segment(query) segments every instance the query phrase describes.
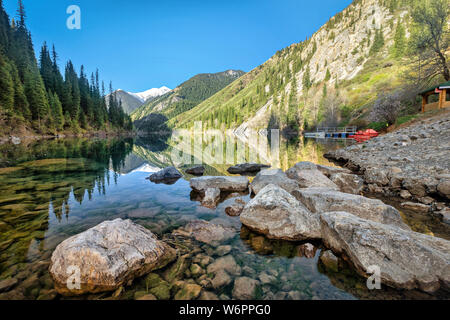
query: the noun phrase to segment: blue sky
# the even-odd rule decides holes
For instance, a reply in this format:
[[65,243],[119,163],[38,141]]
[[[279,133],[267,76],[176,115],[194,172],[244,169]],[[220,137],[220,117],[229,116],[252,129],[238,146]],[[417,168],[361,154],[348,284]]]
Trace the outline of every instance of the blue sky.
[[[60,66],[64,65],[67,59],[72,59],[77,69],[83,63],[89,72],[99,68],[101,77],[107,83],[112,79],[114,87],[136,92],[164,85],[172,88],[198,73],[217,72],[229,69],[240,69],[247,72],[268,60],[276,51],[309,37],[332,16],[350,4],[352,0],[228,0],[224,1],[210,0],[127,0],[23,0],[27,14],[27,24],[32,33],[34,44],[37,50],[45,40],[50,45],[54,43],[60,56]],[[81,8],[81,30],[68,30],[65,22],[69,16],[66,12],[67,7],[74,4]],[[11,18],[16,14],[17,0],[3,0],[5,8]]]

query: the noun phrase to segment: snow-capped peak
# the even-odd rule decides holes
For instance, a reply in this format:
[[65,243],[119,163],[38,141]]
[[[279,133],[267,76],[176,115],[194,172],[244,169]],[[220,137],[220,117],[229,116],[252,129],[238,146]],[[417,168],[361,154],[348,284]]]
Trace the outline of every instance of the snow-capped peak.
[[127,92],[129,93],[129,94],[134,96],[140,100],[140,101],[144,102],[151,98],[155,98],[159,96],[163,95],[168,92],[172,90],[171,89],[165,86],[163,86],[159,88],[153,88],[142,92],[136,93]]

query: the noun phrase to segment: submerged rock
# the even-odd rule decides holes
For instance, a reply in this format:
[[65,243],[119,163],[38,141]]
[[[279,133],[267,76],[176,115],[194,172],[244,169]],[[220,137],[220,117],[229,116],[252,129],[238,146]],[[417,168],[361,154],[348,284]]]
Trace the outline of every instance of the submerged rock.
[[333,272],[338,272],[339,269],[338,264],[338,258],[335,256],[331,250],[325,250],[321,252],[319,259],[321,262],[325,267],[327,269]]
[[213,288],[216,289],[226,286],[232,282],[232,280],[231,278],[226,271],[222,270],[218,270],[215,274],[215,275],[211,282]]
[[176,168],[172,166],[173,167],[168,167],[155,173],[146,178],[153,182],[158,183],[172,184],[182,177],[182,175]]
[[442,286],[447,288],[450,284],[450,241],[402,229],[395,226],[383,224],[363,219],[346,212],[329,212],[321,215],[321,221],[323,240],[325,244],[338,254],[345,254],[351,261],[361,275],[367,277],[372,274],[371,267],[376,266],[380,267],[381,284],[404,289],[413,289],[417,288],[429,292],[434,292]]
[[230,167],[227,171],[232,174],[237,174],[254,173],[258,172],[262,169],[266,168],[270,168],[270,165],[259,164],[255,163],[243,163],[245,164],[240,164]]
[[236,279],[234,283],[234,287],[232,293],[234,299],[241,300],[250,300],[255,298],[255,294],[257,286],[259,285],[259,281],[246,277],[241,277]]
[[[54,280],[57,291],[62,294],[76,294],[93,293],[114,290],[134,279],[156,269],[163,267],[176,258],[176,251],[155,237],[150,231],[128,220],[117,219],[112,221],[106,221],[82,233],[69,238],[59,244],[51,256],[51,265],[49,270]],[[80,288],[69,289],[67,284],[79,272]]]
[[198,241],[212,245],[218,245],[218,244],[234,237],[236,233],[234,229],[215,224],[207,221],[201,220],[192,221],[185,226],[178,229],[173,233],[176,235],[181,235],[194,238]]
[[217,176],[205,176],[203,177],[195,178],[191,179],[190,184],[191,188],[198,192],[203,192],[210,188],[217,188],[221,191],[232,192],[248,191],[249,182],[246,177],[239,177]]
[[225,271],[229,274],[237,276],[241,274],[241,268],[236,262],[233,256],[232,255],[228,255],[217,259],[207,267],[207,272],[210,273],[216,274],[220,271]]
[[202,289],[200,285],[189,283],[185,283],[181,288],[176,294],[174,298],[176,300],[192,300],[197,298],[200,294]]
[[343,211],[351,213],[361,218],[366,219],[385,224],[393,225],[406,230],[410,229],[402,220],[399,212],[394,207],[384,204],[381,200],[367,198],[362,196],[344,193],[332,190],[320,188],[309,188],[307,189],[299,189],[294,191],[292,195],[301,202],[312,212],[320,214],[324,212],[339,211]]
[[317,249],[313,244],[309,243],[307,243],[297,246],[297,255],[301,257],[307,257],[305,258],[311,259],[315,257]]
[[185,172],[192,175],[200,176],[204,174],[205,168],[203,166],[199,165],[200,166],[196,166],[186,169]]
[[296,189],[300,187],[297,182],[291,179],[289,179],[287,175],[280,169],[266,169],[259,172],[253,180],[251,184],[252,193],[257,194],[266,186],[270,184],[277,185],[285,190],[290,193]]
[[322,172],[318,170],[316,165],[312,163],[308,162],[299,162],[293,167],[286,171],[286,175],[291,179],[295,180],[299,185],[300,188],[306,188],[317,187],[328,188],[334,190],[339,190],[339,187],[322,173]]
[[241,222],[249,228],[265,235],[269,238],[288,240],[294,240],[316,239],[320,238],[320,228],[318,215],[310,212],[296,199],[286,191],[275,185],[271,184],[263,188],[245,207],[240,217]]
[[241,199],[236,199],[234,203],[226,208],[225,211],[227,215],[232,216],[239,216],[243,210],[245,206],[245,202]]

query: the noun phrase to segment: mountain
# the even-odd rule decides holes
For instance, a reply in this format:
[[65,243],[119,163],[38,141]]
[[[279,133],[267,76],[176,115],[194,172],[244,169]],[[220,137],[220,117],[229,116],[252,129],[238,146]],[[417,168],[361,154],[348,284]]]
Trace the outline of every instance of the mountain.
[[165,86],[163,86],[159,88],[154,88],[147,90],[143,92],[135,93],[128,92],[129,94],[134,96],[139,99],[142,103],[144,103],[150,100],[163,95],[168,92],[172,90],[171,89]]
[[[129,114],[141,106],[142,106],[143,102],[137,97],[121,89],[117,89],[114,93],[117,99],[118,100],[122,102],[122,107],[125,113]],[[109,93],[106,97],[106,104],[109,109],[109,99],[110,95]]]
[[228,70],[223,72],[199,74],[182,83],[174,89],[157,98],[147,102],[142,106],[133,112],[131,116],[134,121],[142,119],[152,114],[158,114],[170,119],[194,107],[231,83],[246,73],[239,70]]
[[344,125],[351,124],[363,126],[368,124],[368,116],[375,100],[380,92],[391,92],[403,84],[403,74],[412,60],[407,53],[407,43],[413,28],[410,10],[421,0],[355,0],[345,9],[333,17],[309,38],[279,51],[266,62],[243,76],[193,108],[169,120],[168,125],[172,127],[191,127],[195,121],[203,121],[204,127],[232,128],[240,132],[252,129],[276,128],[299,131],[319,125]]
[[[135,110],[142,106],[143,104],[152,100],[172,90],[164,86],[160,88],[153,88],[143,92],[135,93],[127,92],[121,89],[114,91],[116,98],[122,102],[122,108],[127,114],[131,114]],[[109,99],[110,93],[106,97],[106,103],[109,107]]]

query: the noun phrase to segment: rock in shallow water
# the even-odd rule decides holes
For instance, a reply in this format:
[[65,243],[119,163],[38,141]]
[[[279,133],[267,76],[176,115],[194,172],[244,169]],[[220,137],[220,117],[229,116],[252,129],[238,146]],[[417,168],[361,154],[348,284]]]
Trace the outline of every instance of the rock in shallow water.
[[[128,220],[117,219],[112,221],[106,221],[82,233],[67,239],[57,246],[51,257],[50,272],[55,282],[55,287],[59,293],[68,295],[112,291],[134,279],[156,269],[163,267],[176,258],[175,250],[156,238],[150,231]],[[80,279],[80,288],[69,289],[67,285],[68,280],[75,278],[79,270]]]
[[189,168],[185,170],[186,173],[198,176],[200,176],[204,174],[205,169],[204,167],[200,165],[201,166],[196,166]]
[[203,192],[210,188],[217,188],[221,191],[232,192],[248,191],[249,182],[246,177],[239,177],[217,176],[205,176],[203,177],[195,178],[191,179],[190,184],[191,188],[198,192]]
[[255,298],[255,294],[256,288],[259,284],[260,283],[256,280],[246,277],[240,277],[235,280],[234,287],[232,293],[234,299],[241,300],[250,300]]
[[201,220],[196,220],[189,223],[185,226],[178,229],[174,231],[174,235],[181,235],[189,237],[192,237],[198,241],[206,243],[212,245],[218,245],[218,244],[234,237],[236,233],[234,229],[215,224],[207,221]]
[[240,164],[230,167],[227,171],[232,174],[236,174],[253,173],[259,172],[262,169],[266,168],[270,168],[270,165],[259,164],[255,163],[243,163],[245,164]]
[[369,267],[376,266],[380,268],[382,284],[403,289],[419,289],[429,292],[434,292],[442,286],[448,288],[450,284],[450,241],[414,232],[401,229],[397,227],[362,219],[346,212],[329,212],[321,215],[322,234],[324,243],[336,253],[345,254],[352,262],[359,273],[366,277],[370,276]]
[[153,182],[158,183],[172,184],[182,177],[182,174],[174,167],[168,167],[164,169],[157,172],[153,174],[148,177],[149,180]]
[[226,208],[225,211],[227,215],[232,216],[239,216],[243,210],[245,206],[245,202],[241,199],[236,199],[234,203]]
[[240,217],[241,222],[246,226],[253,230],[266,235],[268,238],[288,240],[292,240],[317,239],[321,238],[319,220],[318,215],[310,212],[296,199],[290,194],[276,185],[271,184],[263,188],[245,207]]

